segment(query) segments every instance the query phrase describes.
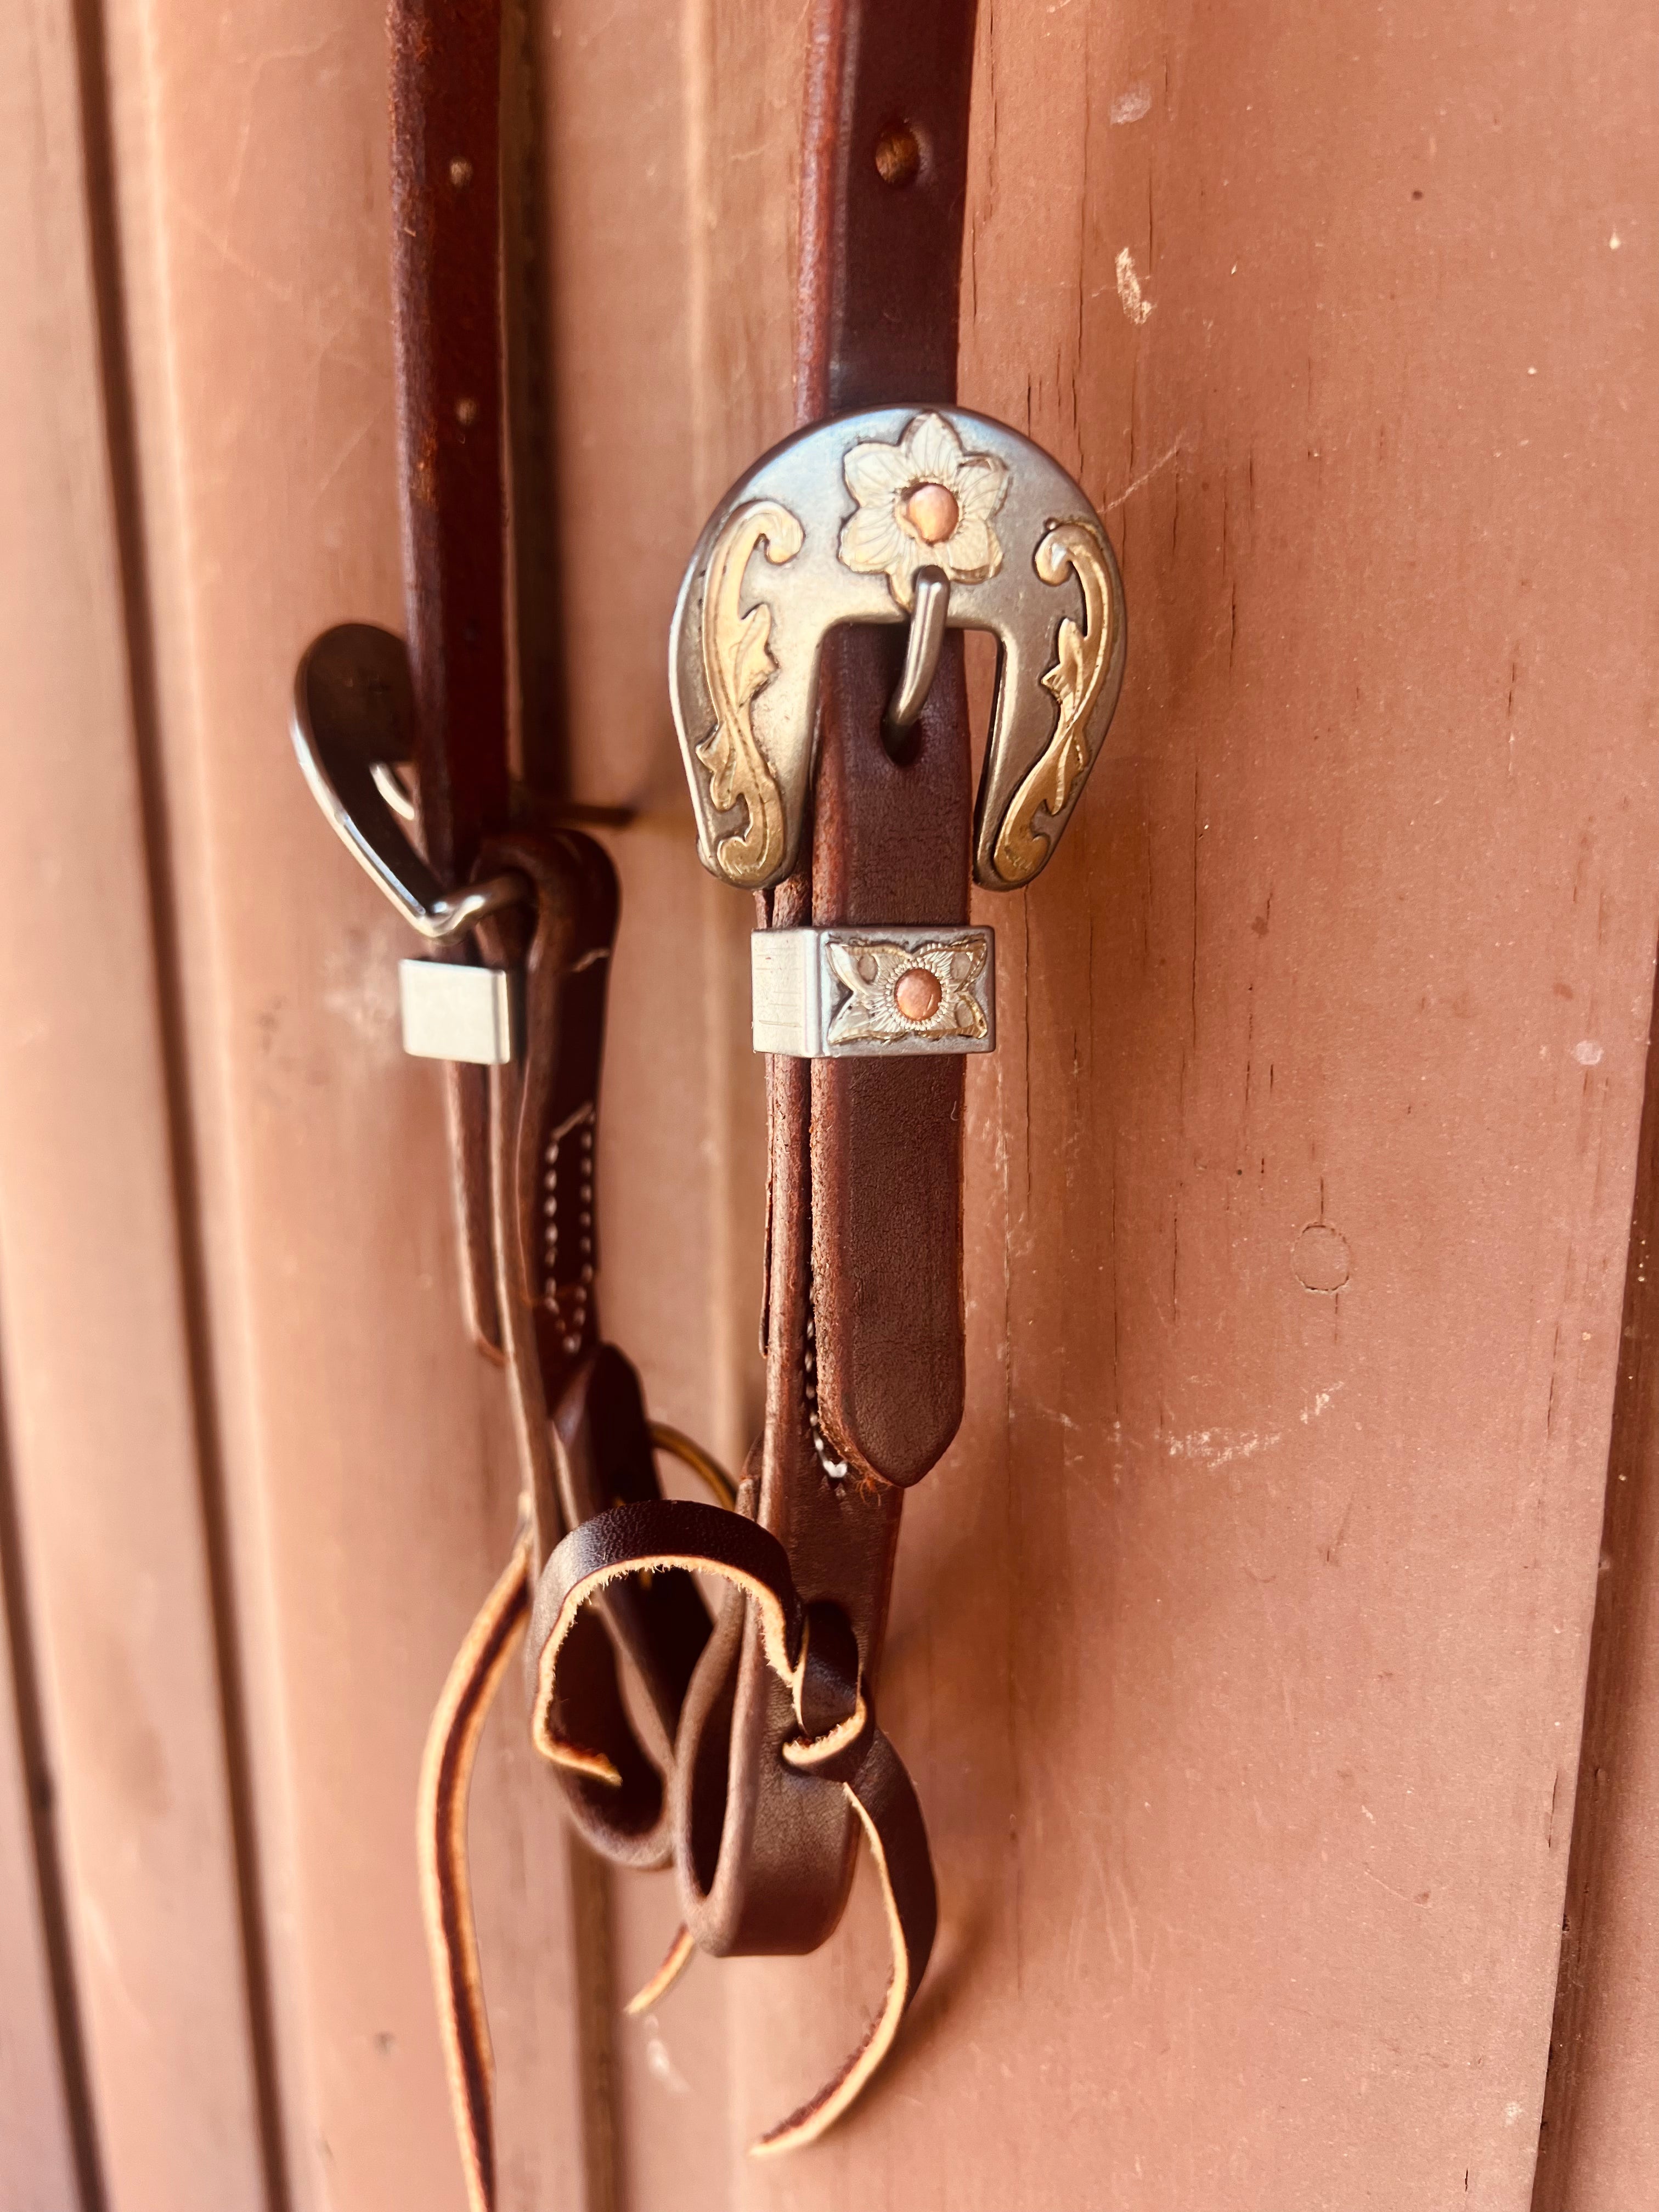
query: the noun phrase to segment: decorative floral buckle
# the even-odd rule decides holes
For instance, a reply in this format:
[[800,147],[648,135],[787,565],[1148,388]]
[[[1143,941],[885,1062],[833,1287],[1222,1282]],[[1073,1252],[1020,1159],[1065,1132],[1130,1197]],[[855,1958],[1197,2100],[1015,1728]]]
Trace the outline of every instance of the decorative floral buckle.
[[736,886],[757,890],[777,884],[794,866],[811,788],[819,658],[825,634],[842,623],[913,623],[900,721],[917,712],[945,626],[989,629],[1000,641],[999,675],[975,819],[974,874],[982,886],[1009,890],[1028,884],[1048,861],[1102,744],[1122,684],[1126,619],[1120,574],[1103,526],[1082,491],[1047,453],[1009,427],[957,409],[884,408],[814,426],[766,454],[725,496],[701,536],[678,600],[671,639],[671,690],[706,866]]

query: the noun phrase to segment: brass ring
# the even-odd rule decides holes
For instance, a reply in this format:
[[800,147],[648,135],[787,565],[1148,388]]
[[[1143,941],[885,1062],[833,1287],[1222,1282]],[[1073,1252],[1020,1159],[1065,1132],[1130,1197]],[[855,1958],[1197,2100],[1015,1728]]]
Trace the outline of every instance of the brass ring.
[[729,1510],[737,1509],[738,1488],[726,1470],[706,1450],[678,1429],[664,1422],[653,1420],[648,1424],[653,1447],[678,1460],[696,1474],[721,1505]]

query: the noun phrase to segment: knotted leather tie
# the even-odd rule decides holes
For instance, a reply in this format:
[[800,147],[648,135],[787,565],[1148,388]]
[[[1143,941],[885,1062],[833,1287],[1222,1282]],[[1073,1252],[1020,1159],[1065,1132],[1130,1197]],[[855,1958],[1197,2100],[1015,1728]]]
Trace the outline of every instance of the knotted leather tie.
[[[845,2110],[878,2067],[926,1966],[937,1917],[933,1872],[917,1798],[873,1706],[903,1488],[933,1467],[959,1424],[963,1394],[960,1061],[769,1062],[766,1428],[740,1495],[695,1446],[647,1423],[635,1370],[599,1336],[593,1153],[606,969],[617,922],[617,879],[603,849],[509,783],[500,308],[499,0],[392,0],[393,237],[410,647],[355,625],[321,640],[301,668],[295,726],[313,783],[370,872],[479,887],[471,921],[459,891],[428,902],[442,957],[460,957],[471,927],[485,963],[523,976],[520,1049],[505,1065],[453,1067],[448,1091],[469,1304],[477,1340],[507,1370],[522,1475],[522,1517],[511,1558],[458,1655],[433,1721],[419,1792],[421,1883],[465,2172],[475,2212],[494,2204],[491,2063],[466,1875],[466,1789],[489,1700],[526,1626],[535,1741],[560,1778],[564,1806],[589,1843],[621,1865],[677,1867],[687,1928],[641,2000],[654,2002],[696,1947],[716,1954],[811,1951],[840,1920],[861,1833],[880,1875],[895,1963],[869,2033],[834,2081],[754,2148],[773,2153],[810,2142]],[[801,215],[797,416],[953,397],[974,9],[970,0],[817,0],[811,25]],[[972,807],[960,640],[951,638],[901,765],[882,740],[897,639],[852,631],[837,637],[823,672],[813,836],[793,873],[759,901],[763,929],[807,921],[944,924],[965,921]],[[424,855],[404,854],[368,783],[371,761],[413,759]],[[674,1450],[738,1510],[665,1499],[653,1457]],[[328,714],[368,832],[342,808],[309,732]],[[695,1577],[728,1586],[712,1624]],[[635,1673],[644,1696],[624,1701],[618,1662]]]

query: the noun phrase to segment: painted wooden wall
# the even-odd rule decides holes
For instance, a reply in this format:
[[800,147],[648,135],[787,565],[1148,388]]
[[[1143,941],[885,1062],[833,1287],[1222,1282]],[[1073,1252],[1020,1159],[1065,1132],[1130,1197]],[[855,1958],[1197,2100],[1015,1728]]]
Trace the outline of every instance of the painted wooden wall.
[[[826,2212],[854,2202],[919,2212],[1624,2212],[1659,2195],[1651,1621],[1659,1534],[1641,1280],[1625,1291],[1659,921],[1656,27],[1615,0],[1265,8],[981,3],[961,391],[1050,446],[1108,517],[1130,596],[1130,672],[1111,745],[1060,856],[1025,899],[982,902],[1000,935],[1001,1046],[969,1070],[969,1410],[958,1443],[908,1509],[883,1710],[929,1810],[944,1911],[936,1966],[887,2078],[823,2148],[771,2169],[742,2152],[853,2040],[884,1971],[875,1898],[811,1961],[701,1963],[644,2024],[618,2015],[675,1921],[669,1882],[613,1881],[572,1849],[507,1701],[480,1765],[474,1828],[510,2212]],[[397,1049],[394,920],[333,844],[298,780],[283,729],[293,661],[329,621],[398,618],[381,24],[332,0],[20,1],[0,18],[0,639],[11,691],[0,732],[0,2212],[437,2212],[461,2203],[416,1916],[410,1808],[427,1711],[510,1532],[514,1480],[500,1384],[461,1334],[436,1074]],[[697,867],[661,678],[669,604],[702,514],[737,468],[786,428],[803,9],[764,0],[521,0],[510,37],[513,225],[533,766],[562,742],[579,796],[636,810],[611,842],[625,882],[600,1173],[608,1326],[645,1371],[656,1411],[738,1459],[757,1417],[761,1104],[746,1034],[746,906]],[[1574,1815],[1589,1685],[1591,1790]]]

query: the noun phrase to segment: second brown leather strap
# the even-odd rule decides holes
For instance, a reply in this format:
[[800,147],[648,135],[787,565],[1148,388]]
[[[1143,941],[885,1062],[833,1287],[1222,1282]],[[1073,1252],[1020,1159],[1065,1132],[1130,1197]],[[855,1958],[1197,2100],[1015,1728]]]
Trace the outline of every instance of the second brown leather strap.
[[[836,1607],[850,1625],[867,1683],[878,1668],[904,1486],[926,1474],[954,1435],[963,1406],[960,1061],[817,1061],[769,1062],[769,1246],[766,1313],[767,1418],[752,1510],[786,1548],[802,1600]],[[900,9],[868,0],[820,0],[812,20],[803,179],[796,389],[799,421],[883,402],[948,402],[954,397],[974,18],[972,0],[922,0]],[[688,1696],[676,1783],[682,1881],[690,1924],[705,1948],[728,1952],[808,1950],[833,1929],[845,1901],[857,1832],[844,1793],[782,1761],[793,1716],[762,1650],[752,1608],[728,1607]],[[760,925],[961,923],[966,917],[972,795],[960,641],[950,639],[922,718],[894,757],[884,740],[883,712],[897,678],[902,635],[851,630],[825,653],[811,855],[761,906]]]

